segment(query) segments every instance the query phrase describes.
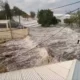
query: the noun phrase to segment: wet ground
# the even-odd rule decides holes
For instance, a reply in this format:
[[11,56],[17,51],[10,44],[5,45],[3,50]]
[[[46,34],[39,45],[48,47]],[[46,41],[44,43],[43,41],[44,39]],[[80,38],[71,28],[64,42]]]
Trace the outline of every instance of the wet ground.
[[77,42],[80,38],[80,35],[79,30],[80,28],[72,28],[68,27],[68,26],[66,27],[58,25],[58,26],[51,27],[49,28],[45,28],[38,26],[33,27],[29,27],[30,32],[28,36],[24,39],[17,40],[13,40],[5,43],[0,46],[0,64],[4,64],[7,67],[8,71],[16,70],[20,69],[29,68],[31,67],[38,66],[46,64],[53,63],[61,61],[73,59],[75,58],[80,59],[80,44],[77,44]]

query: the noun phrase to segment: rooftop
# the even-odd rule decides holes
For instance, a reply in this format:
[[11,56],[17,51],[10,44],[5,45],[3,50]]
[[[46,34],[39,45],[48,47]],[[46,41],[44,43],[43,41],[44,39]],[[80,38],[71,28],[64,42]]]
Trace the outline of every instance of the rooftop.
[[7,72],[7,73],[0,74],[0,80],[80,80],[80,73],[79,75],[80,71],[80,68],[79,70],[80,64],[80,62],[77,60],[70,60],[72,61],[68,61],[54,64],[47,65],[39,67],[27,69],[20,70],[11,72]]

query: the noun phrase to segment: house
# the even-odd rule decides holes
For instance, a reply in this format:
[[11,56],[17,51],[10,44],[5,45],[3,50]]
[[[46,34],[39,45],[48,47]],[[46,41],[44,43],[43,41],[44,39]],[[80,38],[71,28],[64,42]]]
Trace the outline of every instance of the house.
[[80,80],[80,61],[76,60],[70,60],[72,61],[67,61],[59,63],[46,65],[40,67],[36,67],[28,69],[19,70],[17,71],[9,72],[1,74],[0,75],[0,80]]

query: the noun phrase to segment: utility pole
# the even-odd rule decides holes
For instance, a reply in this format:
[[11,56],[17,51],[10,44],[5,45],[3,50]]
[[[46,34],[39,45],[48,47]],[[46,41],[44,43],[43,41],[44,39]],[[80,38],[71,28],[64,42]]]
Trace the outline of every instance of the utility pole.
[[17,11],[19,18],[19,25],[21,21],[20,16],[20,11],[18,9]]
[[19,25],[21,21],[20,17],[20,13],[19,15]]
[[11,25],[11,20],[9,20],[9,24],[11,36],[11,39],[13,39],[13,35]]
[[7,12],[6,13],[6,19],[9,26],[11,37],[12,40],[13,38],[12,30],[11,23],[11,14],[10,10],[11,12],[10,7],[8,3],[8,0],[6,0],[5,5],[5,11],[9,11]]

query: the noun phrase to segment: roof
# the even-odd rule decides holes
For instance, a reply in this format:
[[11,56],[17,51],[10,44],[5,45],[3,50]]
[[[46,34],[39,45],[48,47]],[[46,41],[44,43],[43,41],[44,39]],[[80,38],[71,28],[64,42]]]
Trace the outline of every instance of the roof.
[[67,80],[80,80],[80,61],[76,60],[75,61],[72,66],[68,75]]
[[0,80],[80,80],[80,75],[79,77],[80,73],[79,75],[80,71],[80,68],[79,70],[80,64],[80,62],[76,60],[70,60],[72,61],[68,61],[54,64],[47,65],[39,67],[35,67],[33,68],[20,70],[11,72],[7,72],[7,73],[0,74]]

